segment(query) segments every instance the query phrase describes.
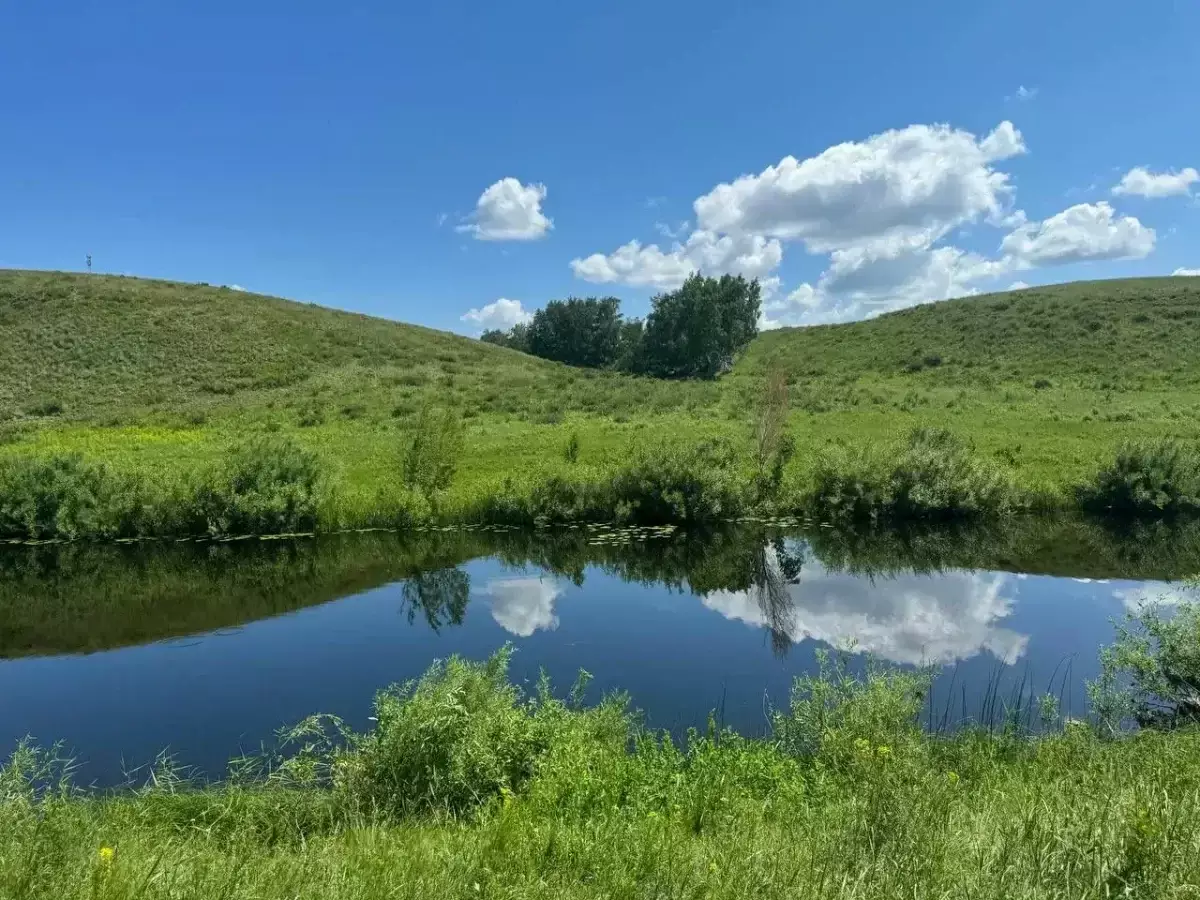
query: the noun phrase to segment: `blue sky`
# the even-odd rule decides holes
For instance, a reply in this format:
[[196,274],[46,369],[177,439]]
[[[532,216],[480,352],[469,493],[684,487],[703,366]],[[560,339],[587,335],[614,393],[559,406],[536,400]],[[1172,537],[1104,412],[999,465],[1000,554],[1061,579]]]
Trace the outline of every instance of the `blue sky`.
[[690,270],[740,272],[764,280],[766,325],[834,321],[1008,285],[1200,269],[1200,65],[1200,5],[1191,0],[965,3],[608,2],[409,3],[213,2],[197,4],[64,2],[4,5],[0,84],[5,130],[0,146],[0,266],[81,270],[90,251],[96,270],[230,285],[469,333],[514,321],[556,296],[614,294],[633,315]]

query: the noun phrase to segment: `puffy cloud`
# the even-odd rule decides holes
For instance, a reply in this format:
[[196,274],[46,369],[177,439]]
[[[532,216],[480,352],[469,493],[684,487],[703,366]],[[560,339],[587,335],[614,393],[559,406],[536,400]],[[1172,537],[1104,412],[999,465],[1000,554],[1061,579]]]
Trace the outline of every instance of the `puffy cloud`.
[[717,187],[693,203],[700,228],[721,233],[744,233],[803,240],[812,252],[826,252],[854,247],[882,239],[900,240],[927,245],[949,233],[953,228],[981,217],[998,218],[1005,216],[1012,191],[1008,175],[993,168],[993,163],[1026,151],[1020,133],[1006,120],[981,141],[968,132],[943,125],[915,125],[878,134],[864,141],[839,144],[801,162],[791,155],[756,175],[747,175]]
[[533,577],[507,579],[493,579],[487,583],[482,592],[489,597],[492,617],[505,630],[518,637],[529,637],[537,630],[554,630],[558,624],[558,619],[554,611],[554,602],[563,593],[556,580]]
[[1002,251],[1024,267],[1060,264],[1094,260],[1146,257],[1154,249],[1156,238],[1154,229],[1144,226],[1134,217],[1115,217],[1111,206],[1104,201],[1094,204],[1077,204],[1039,223],[1029,223],[1016,229],[1004,238],[1001,245]]
[[809,323],[814,313],[821,305],[823,298],[811,284],[803,283],[784,297],[764,301],[759,323],[760,329],[767,330],[789,326]]
[[232,284],[228,286],[231,290],[239,292],[246,292],[247,289],[240,285],[236,284]]
[[[787,587],[792,606],[788,616],[788,636],[795,642],[810,638],[838,647],[854,641],[855,650],[903,664],[946,664],[966,659],[985,651],[1010,664],[1024,656],[1029,638],[999,624],[1012,613],[1012,599],[1004,595],[1009,585],[1008,576],[958,572],[934,576],[903,575],[888,579],[869,580],[827,572],[818,565],[808,565],[800,582]],[[750,592],[715,592],[702,599],[705,605],[728,617],[756,626],[768,626],[767,617]]]
[[1171,274],[1174,276],[1185,276],[1200,277],[1200,268],[1189,268],[1179,267]]
[[547,195],[547,188],[541,184],[523,184],[515,178],[505,177],[487,188],[478,199],[476,209],[468,221],[455,228],[460,232],[473,234],[478,240],[533,240],[543,237],[554,225],[544,214],[540,208]]
[[1008,288],[1009,291],[1015,291],[1027,289],[1031,286],[1024,281],[1018,280],[1011,283]]
[[635,239],[608,255],[597,253],[585,258],[572,260],[571,267],[576,277],[595,283],[620,283],[666,290],[677,288],[692,273],[698,271],[706,275],[740,274],[750,278],[765,279],[782,262],[782,246],[779,241],[758,235],[718,235],[712,231],[696,230],[682,243],[676,242],[665,252],[657,244],[643,245]]
[[1190,167],[1177,172],[1173,171],[1154,173],[1143,167],[1135,167],[1125,174],[1121,180],[1112,190],[1113,195],[1131,195],[1154,199],[1180,195],[1189,195],[1192,184],[1200,181],[1200,172]]
[[532,319],[532,313],[524,309],[520,301],[502,298],[480,308],[471,309],[460,317],[461,321],[468,323],[482,330],[496,329],[507,330],[518,324],[528,322]]

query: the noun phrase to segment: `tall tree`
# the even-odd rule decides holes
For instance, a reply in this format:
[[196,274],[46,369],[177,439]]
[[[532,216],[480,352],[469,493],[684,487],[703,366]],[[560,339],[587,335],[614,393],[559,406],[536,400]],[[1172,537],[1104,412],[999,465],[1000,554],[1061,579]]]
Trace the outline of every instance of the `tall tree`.
[[648,374],[671,378],[694,377],[712,378],[730,368],[736,354],[756,336],[761,300],[760,286],[757,280],[748,281],[742,276],[723,275],[718,279],[692,274],[678,290],[652,298],[652,310],[645,323],[642,346],[645,367]]
[[619,299],[611,298],[570,298],[566,300],[552,301],[536,312],[529,326],[529,353],[575,366],[599,368],[610,366],[616,361],[620,346],[622,320],[619,311]]

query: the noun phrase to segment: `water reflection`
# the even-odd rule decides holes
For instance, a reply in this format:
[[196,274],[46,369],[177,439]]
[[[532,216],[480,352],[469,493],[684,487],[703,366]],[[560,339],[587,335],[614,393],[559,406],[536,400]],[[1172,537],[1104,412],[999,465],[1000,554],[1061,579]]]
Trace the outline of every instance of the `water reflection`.
[[480,659],[510,640],[518,644],[513,676],[532,682],[544,668],[559,687],[571,684],[581,667],[595,674],[594,691],[627,690],[652,724],[675,729],[702,724],[715,707],[729,725],[748,731],[765,728],[764,696],[784,703],[793,677],[812,670],[817,647],[854,642],[859,650],[901,664],[935,663],[952,670],[938,696],[938,716],[970,714],[991,691],[1000,661],[1017,664],[1021,685],[1065,690],[1064,712],[1083,708],[1082,680],[1094,673],[1097,646],[1112,639],[1110,617],[1176,588],[1169,583],[1200,570],[1200,528],[1155,528],[1122,536],[1082,521],[1036,519],[986,531],[841,532],[823,527],[787,535],[760,526],[688,534],[575,528],[524,533],[440,532],[353,535],[294,541],[118,546],[0,547],[0,756],[25,734],[66,741],[100,781],[118,781],[124,766],[145,763],[168,745],[186,762],[218,775],[231,755],[257,746],[279,727],[320,710],[365,728],[375,690],[418,676],[434,659],[457,653]]
[[554,609],[555,601],[563,592],[556,580],[536,577],[490,579],[481,591],[489,600],[492,617],[509,634],[524,638],[540,630],[554,630],[559,625]]

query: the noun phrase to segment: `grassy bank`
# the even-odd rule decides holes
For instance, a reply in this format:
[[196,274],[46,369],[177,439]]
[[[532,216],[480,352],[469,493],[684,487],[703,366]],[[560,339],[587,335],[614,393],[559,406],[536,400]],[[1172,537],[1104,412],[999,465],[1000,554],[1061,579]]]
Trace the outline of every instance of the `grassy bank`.
[[[526,518],[555,513],[545,485],[585,485],[566,506],[600,505],[613,519],[628,496],[601,490],[634,467],[642,452],[690,454],[700,445],[723,444],[734,459],[727,480],[736,486],[752,483],[764,384],[771,372],[783,373],[790,401],[785,423],[796,448],[781,472],[781,497],[794,509],[832,482],[862,495],[885,496],[904,490],[905,472],[880,472],[917,430],[947,430],[969,446],[973,466],[1005,477],[974,479],[955,502],[1077,502],[1080,490],[1116,461],[1122,447],[1167,439],[1194,446],[1200,410],[1200,288],[1195,279],[1150,279],[1063,285],[941,303],[853,324],[765,333],[753,341],[731,371],[711,381],[668,381],[569,367],[429,329],[224,289],[126,278],[4,271],[0,275],[0,329],[13,338],[0,343],[0,460],[79,456],[173,498],[165,508],[196,523],[195,485],[254,437],[284,439],[315,456],[327,491],[313,515],[323,529],[429,514],[403,487],[405,458],[424,409],[453,409],[465,426],[454,482],[439,496],[439,518],[462,520],[492,504]],[[1016,497],[995,493],[1011,480]]]
[[[639,727],[618,696],[592,708],[554,697],[546,685],[528,697],[508,682],[503,652],[483,665],[455,659],[431,669],[419,682],[380,693],[372,732],[350,735],[334,720],[314,718],[289,732],[278,756],[238,762],[228,783],[198,788],[176,780],[163,768],[145,790],[100,796],[79,793],[58,777],[52,757],[23,748],[0,773],[0,893],[7,897],[608,897],[1187,896],[1200,880],[1200,732],[1178,720],[1172,730],[1115,733],[1105,724],[1060,724],[1050,703],[1041,704],[1046,731],[1035,737],[1016,726],[930,735],[917,724],[929,682],[924,674],[876,667],[855,678],[833,657],[819,677],[798,680],[789,707],[774,714],[770,736],[752,741],[713,727],[678,744]],[[1154,615],[1136,624],[1106,660],[1113,676],[1133,676],[1128,689],[1104,685],[1114,702],[1097,704],[1119,718],[1171,699],[1186,716],[1186,691],[1165,685],[1166,675],[1195,678],[1196,610],[1184,606],[1170,624]]]

